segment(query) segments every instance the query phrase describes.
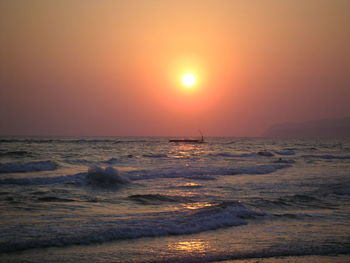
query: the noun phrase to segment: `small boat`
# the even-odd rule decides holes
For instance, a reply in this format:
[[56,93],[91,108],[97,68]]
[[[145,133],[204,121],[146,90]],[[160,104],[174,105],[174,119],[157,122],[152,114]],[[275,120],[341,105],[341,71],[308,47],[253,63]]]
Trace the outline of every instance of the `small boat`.
[[169,140],[169,142],[182,143],[204,143],[204,137],[200,131],[199,131],[201,134],[201,139],[173,139]]

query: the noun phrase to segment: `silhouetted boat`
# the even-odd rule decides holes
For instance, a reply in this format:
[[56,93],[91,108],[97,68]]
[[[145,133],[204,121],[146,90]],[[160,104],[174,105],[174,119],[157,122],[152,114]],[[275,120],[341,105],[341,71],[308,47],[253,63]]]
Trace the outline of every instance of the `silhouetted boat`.
[[182,143],[204,143],[204,137],[200,131],[199,131],[201,134],[201,139],[173,139],[169,140],[169,142]]

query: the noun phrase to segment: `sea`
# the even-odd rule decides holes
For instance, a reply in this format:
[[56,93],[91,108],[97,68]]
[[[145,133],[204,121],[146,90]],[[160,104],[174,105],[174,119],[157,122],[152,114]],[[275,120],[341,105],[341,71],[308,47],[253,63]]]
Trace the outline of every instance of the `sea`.
[[0,137],[0,262],[131,262],[136,263],[177,262],[350,262],[350,139],[298,139],[205,137],[205,143],[169,143],[169,137]]

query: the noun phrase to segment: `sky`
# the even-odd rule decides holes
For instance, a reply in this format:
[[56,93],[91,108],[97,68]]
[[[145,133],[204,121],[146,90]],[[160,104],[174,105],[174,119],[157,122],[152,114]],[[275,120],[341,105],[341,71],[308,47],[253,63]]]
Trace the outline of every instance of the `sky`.
[[[260,136],[272,123],[299,122],[316,119],[345,117],[350,115],[350,0],[284,0],[226,0],[129,0],[121,1],[63,0],[59,1],[33,0],[2,0],[0,6],[0,135],[125,136],[198,136],[198,128],[207,136]],[[196,84],[186,88],[180,79],[186,72],[196,77]]]

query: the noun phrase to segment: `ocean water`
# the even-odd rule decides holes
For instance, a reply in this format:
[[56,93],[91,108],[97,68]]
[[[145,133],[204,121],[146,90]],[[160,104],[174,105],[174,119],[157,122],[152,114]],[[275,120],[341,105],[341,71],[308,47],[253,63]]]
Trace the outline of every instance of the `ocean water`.
[[350,261],[350,140],[312,139],[217,138],[207,138],[204,144],[169,143],[167,137],[1,137],[0,145],[0,262],[216,262],[226,260],[275,259],[282,256],[328,256],[341,255],[342,259]]

